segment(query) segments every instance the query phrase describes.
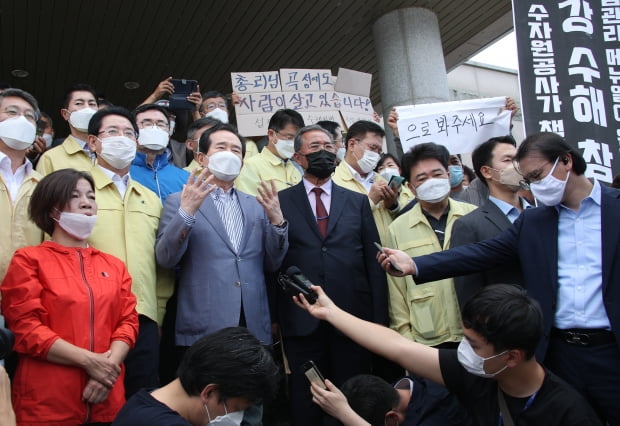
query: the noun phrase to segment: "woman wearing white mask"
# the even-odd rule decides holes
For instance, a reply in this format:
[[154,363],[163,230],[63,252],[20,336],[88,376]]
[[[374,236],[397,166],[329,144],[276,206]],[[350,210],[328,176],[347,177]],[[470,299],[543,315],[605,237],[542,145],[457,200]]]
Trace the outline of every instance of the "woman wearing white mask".
[[2,306],[8,325],[15,335],[15,349],[19,357],[13,388],[13,401],[18,423],[39,424],[83,424],[112,421],[124,402],[123,360],[136,338],[138,325],[135,296],[131,293],[131,279],[124,264],[118,259],[89,246],[86,241],[92,231],[97,215],[93,181],[89,174],[71,169],[64,169],[50,174],[39,183],[32,196],[29,211],[31,219],[53,238],[37,246],[20,249],[14,255],[2,285]]

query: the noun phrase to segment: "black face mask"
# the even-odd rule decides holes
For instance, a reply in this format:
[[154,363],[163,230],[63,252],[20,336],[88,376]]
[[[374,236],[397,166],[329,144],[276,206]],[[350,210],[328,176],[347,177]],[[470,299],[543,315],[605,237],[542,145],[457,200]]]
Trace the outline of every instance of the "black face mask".
[[305,155],[308,165],[306,172],[320,179],[324,179],[330,176],[334,172],[336,165],[336,154],[322,149],[321,150]]

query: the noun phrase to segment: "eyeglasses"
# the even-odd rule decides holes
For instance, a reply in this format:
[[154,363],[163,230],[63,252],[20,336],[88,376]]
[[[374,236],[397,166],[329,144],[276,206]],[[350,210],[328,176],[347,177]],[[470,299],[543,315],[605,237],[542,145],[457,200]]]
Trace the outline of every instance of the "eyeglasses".
[[278,131],[275,131],[275,133],[281,136],[286,140],[294,140],[295,136],[295,135],[288,134],[288,135],[283,134]]
[[540,182],[544,177],[542,176],[544,168],[547,164],[551,164],[551,161],[545,161],[541,167],[528,173],[524,175],[522,170],[521,170],[517,161],[513,160],[513,163],[518,173],[522,175],[524,179],[520,181],[520,185],[525,189],[529,189],[530,184]]
[[380,154],[382,150],[382,146],[381,145],[373,144],[369,144],[371,143],[358,139],[354,139],[357,141],[364,144],[365,145],[372,151],[376,153]]
[[99,132],[98,135],[105,134],[112,137],[119,136],[124,136],[131,139],[136,140],[137,138],[137,133],[133,130],[128,129],[122,130],[122,131],[116,128],[108,128],[110,129],[106,129]]
[[163,120],[158,120],[154,121],[151,119],[142,119],[138,124],[142,127],[149,127],[156,126],[162,130],[167,131],[169,130],[169,124],[167,121]]
[[227,108],[227,104],[225,103],[207,103],[205,107],[206,111],[208,111],[218,108],[226,110]]
[[10,106],[5,108],[2,112],[7,115],[11,118],[15,118],[21,115],[23,115],[28,121],[33,122],[36,126],[36,122],[38,118],[36,113],[32,110],[27,110],[23,111],[17,107]]

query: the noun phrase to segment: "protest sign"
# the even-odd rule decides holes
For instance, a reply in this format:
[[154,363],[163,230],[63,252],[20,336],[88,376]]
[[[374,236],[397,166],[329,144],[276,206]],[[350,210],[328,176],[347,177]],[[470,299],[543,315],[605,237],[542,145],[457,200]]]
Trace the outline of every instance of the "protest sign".
[[417,144],[428,142],[434,142],[445,146],[453,154],[472,152],[480,144],[492,137],[510,134],[510,111],[499,112],[505,104],[505,97],[491,98],[396,107],[399,116],[398,128],[402,146],[405,152]]

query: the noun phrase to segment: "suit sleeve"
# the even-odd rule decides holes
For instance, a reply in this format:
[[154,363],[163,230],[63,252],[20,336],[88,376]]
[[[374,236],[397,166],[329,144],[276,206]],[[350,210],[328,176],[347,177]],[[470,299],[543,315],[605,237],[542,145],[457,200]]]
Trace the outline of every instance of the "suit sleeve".
[[43,286],[39,279],[39,265],[37,261],[22,251],[18,250],[12,259],[5,277],[2,283],[2,311],[7,320],[8,325],[14,334],[15,338],[14,350],[45,361],[51,345],[61,337],[44,323],[44,318],[48,318],[48,312],[42,303]]
[[[467,300],[480,289],[487,285],[484,273],[480,272],[462,276],[458,276],[454,278],[455,289],[460,308]],[[470,225],[470,221],[459,218],[454,223],[451,235],[450,247],[456,247],[479,241],[476,231]]]
[[156,252],[156,258],[159,265],[165,268],[173,268],[182,258],[188,246],[188,242],[192,227],[187,225],[182,217],[178,212],[180,205],[180,193],[168,195],[158,230],[155,248]]
[[121,293],[119,303],[121,306],[121,314],[116,328],[112,334],[111,341],[115,341],[119,340],[128,344],[130,348],[134,347],[138,331],[138,315],[136,309],[136,298],[131,289],[132,280],[126,268],[120,261],[120,266],[122,279],[121,286]]
[[449,250],[418,257],[413,259],[419,272],[415,278],[416,283],[422,283],[474,273],[488,270],[501,265],[514,262],[519,256],[518,244],[523,215],[521,215],[513,225],[494,238],[453,248]]
[[387,289],[386,274],[381,268],[376,259],[376,254],[377,250],[373,243],[379,241],[379,234],[369,204],[364,196],[361,213],[362,215],[362,235],[367,276],[370,285],[373,305],[373,316],[374,322],[386,325],[388,324]]
[[268,272],[276,272],[280,267],[288,250],[288,229],[289,227],[288,222],[284,228],[277,227],[271,224],[264,214],[264,232],[265,244],[264,248],[265,252],[265,267]]

